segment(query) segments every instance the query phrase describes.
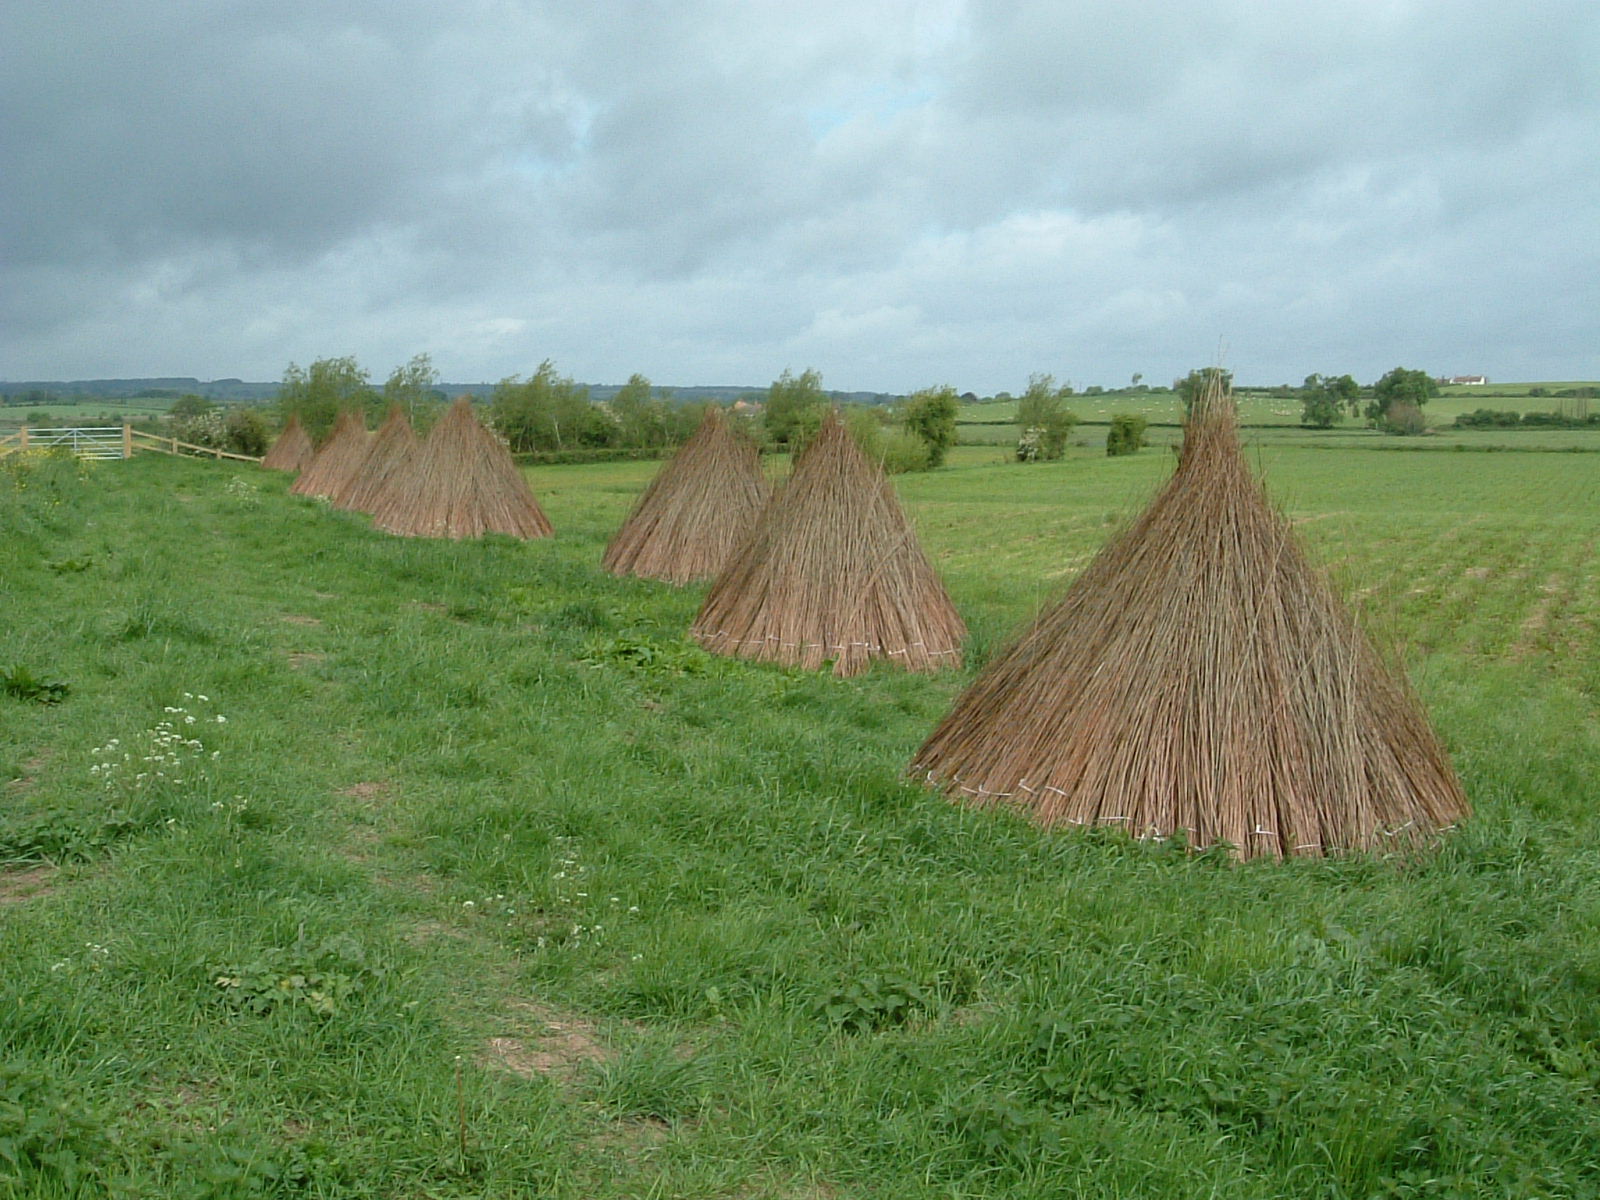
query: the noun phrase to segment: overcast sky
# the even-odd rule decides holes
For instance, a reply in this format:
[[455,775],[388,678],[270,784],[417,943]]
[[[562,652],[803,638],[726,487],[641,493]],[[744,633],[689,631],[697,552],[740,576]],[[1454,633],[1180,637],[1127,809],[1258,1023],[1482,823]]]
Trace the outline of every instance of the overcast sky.
[[454,0],[271,0],[0,0],[0,379],[175,375],[278,379],[288,363],[353,353],[376,377],[425,350],[448,381],[491,381],[553,359],[562,374],[601,384],[642,372],[659,384],[765,384],[785,368],[816,367],[829,388],[898,391],[944,382],[982,393],[1021,389],[1034,371],[1085,385],[1162,381],[1219,358],[1249,383],[1349,372],[1368,382],[1395,365],[1519,380],[1600,377],[1600,5],[1593,0],[1145,0],[802,0]]

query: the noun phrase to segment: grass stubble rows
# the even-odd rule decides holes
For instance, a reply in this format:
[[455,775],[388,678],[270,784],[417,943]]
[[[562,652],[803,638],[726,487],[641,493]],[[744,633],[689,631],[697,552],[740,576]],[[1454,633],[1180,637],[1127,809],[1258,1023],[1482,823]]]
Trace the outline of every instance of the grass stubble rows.
[[954,806],[904,779],[905,764],[966,679],[1075,572],[1171,469],[1164,454],[1019,467],[958,455],[958,466],[897,485],[972,632],[966,672],[927,677],[881,670],[848,680],[717,658],[683,639],[702,593],[599,573],[599,553],[653,468],[648,463],[538,469],[532,482],[560,536],[538,542],[401,540],[287,490],[279,475],[151,456],[88,471],[46,462],[0,496],[0,658],[70,684],[62,703],[0,702],[0,1196],[1415,1196],[1594,1195],[1600,1188],[1600,884],[1596,512],[1578,455],[1427,456],[1295,451],[1260,452],[1274,494],[1382,635],[1398,643],[1477,810],[1473,821],[1423,856],[1243,864]]

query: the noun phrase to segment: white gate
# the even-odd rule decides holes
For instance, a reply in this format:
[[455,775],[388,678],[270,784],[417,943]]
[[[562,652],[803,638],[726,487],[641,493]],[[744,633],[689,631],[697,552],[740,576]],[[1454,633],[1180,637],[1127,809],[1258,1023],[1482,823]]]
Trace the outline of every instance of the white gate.
[[68,447],[78,457],[93,459],[120,459],[125,457],[124,429],[120,426],[106,427],[89,427],[32,429],[28,431],[27,445],[31,449],[35,448]]

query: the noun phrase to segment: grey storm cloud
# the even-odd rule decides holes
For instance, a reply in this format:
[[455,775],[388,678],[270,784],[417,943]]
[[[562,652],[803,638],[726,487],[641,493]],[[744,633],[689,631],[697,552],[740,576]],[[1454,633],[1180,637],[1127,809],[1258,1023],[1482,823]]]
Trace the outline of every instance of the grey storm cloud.
[[0,7],[0,151],[7,166],[0,216],[0,377],[168,374],[275,378],[289,361],[352,352],[377,372],[427,349],[448,379],[494,379],[554,358],[565,373],[604,382],[642,371],[661,383],[764,383],[786,366],[818,366],[831,386],[899,390],[944,380],[981,391],[1018,387],[1033,370],[1091,383],[1176,373],[1213,357],[1221,339],[1241,378],[1273,383],[1324,370],[1373,377],[1395,363],[1520,378],[1594,377],[1600,255],[1600,9],[1586,3],[1193,1],[1142,4],[885,0],[794,5],[698,2],[234,3],[58,3]]

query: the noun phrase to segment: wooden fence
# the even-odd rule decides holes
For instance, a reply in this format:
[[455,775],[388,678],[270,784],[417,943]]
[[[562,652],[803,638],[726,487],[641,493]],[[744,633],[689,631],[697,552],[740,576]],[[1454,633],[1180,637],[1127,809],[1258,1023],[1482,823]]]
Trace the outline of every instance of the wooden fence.
[[80,457],[100,459],[131,458],[136,451],[151,451],[180,456],[195,456],[258,463],[260,458],[180,441],[176,438],[153,434],[134,428],[126,422],[121,426],[30,429],[26,424],[16,433],[0,438],[0,456],[19,451],[65,447]]

